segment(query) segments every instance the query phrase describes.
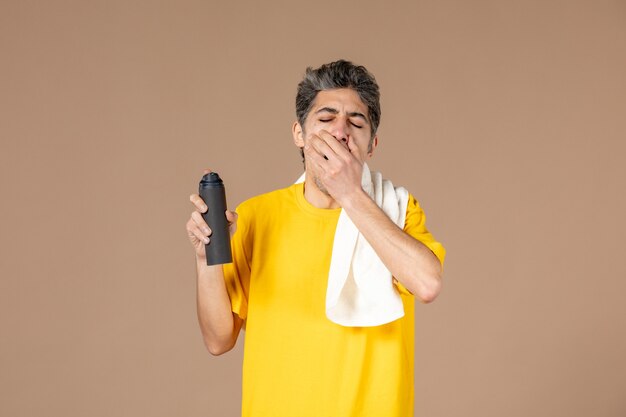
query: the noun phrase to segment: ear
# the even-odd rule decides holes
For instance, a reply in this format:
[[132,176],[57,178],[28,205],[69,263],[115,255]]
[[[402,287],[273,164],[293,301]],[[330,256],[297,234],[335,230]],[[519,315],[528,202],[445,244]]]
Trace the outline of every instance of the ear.
[[292,132],[294,143],[297,147],[302,148],[304,147],[303,131],[302,127],[299,122],[295,121],[292,127]]
[[373,138],[372,142],[371,149],[367,154],[369,158],[371,158],[376,147],[377,147],[378,143],[378,137],[377,135]]

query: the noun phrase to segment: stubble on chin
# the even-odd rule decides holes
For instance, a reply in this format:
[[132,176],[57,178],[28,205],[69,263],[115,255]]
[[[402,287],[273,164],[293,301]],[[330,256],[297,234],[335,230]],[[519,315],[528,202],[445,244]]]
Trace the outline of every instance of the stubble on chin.
[[318,176],[315,175],[313,179],[314,179],[314,182],[319,190],[326,195],[330,197],[330,193],[328,192],[326,188],[321,181]]
[[310,169],[310,167],[307,162],[306,157],[305,158],[305,170],[307,173],[307,177],[311,177],[313,180],[313,182],[320,191],[326,195],[330,197],[330,193],[329,193],[317,174]]

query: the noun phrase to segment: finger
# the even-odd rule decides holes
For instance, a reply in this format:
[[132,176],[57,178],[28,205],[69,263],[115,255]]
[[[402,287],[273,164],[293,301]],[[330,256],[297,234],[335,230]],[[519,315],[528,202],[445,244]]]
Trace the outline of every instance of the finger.
[[204,235],[193,219],[192,220],[191,217],[187,223],[187,230],[190,237],[191,238],[196,240],[205,244],[209,244],[210,240],[207,236]]
[[203,236],[210,236],[212,233],[212,231],[202,217],[199,212],[195,211],[191,213],[191,217],[194,222],[200,231],[202,232]]
[[322,152],[319,151],[313,144],[314,140],[310,139],[312,140],[307,141],[303,149],[306,158],[309,159],[313,158],[316,155],[323,159],[326,159]]
[[201,213],[205,213],[208,209],[207,205],[205,203],[202,199],[198,194],[194,194],[190,195],[190,201]]
[[336,155],[341,156],[347,158],[350,152],[348,146],[348,142],[343,140],[339,140],[334,136],[327,131],[321,130],[319,133],[319,137],[331,148]]
[[345,164],[351,156],[347,149],[343,149],[343,148],[331,134],[329,140],[332,144],[334,146],[344,154],[342,155],[338,155],[325,140],[319,139],[311,142],[312,152],[309,157],[319,165],[323,165],[322,172],[326,172],[337,171],[341,169],[341,166]]
[[317,153],[322,159],[328,160],[335,157],[334,151],[328,145],[325,141],[317,136],[312,136],[307,143],[305,147],[305,153],[308,147],[309,152],[313,153]]
[[238,218],[238,214],[235,212],[226,210],[225,213],[227,221],[231,224],[236,223],[236,222]]
[[237,224],[238,214],[235,212],[230,211],[226,210],[225,212],[226,218],[229,223],[229,229],[232,237],[236,231],[237,229]]
[[360,158],[360,149],[356,142],[356,141],[353,140],[348,142],[348,148],[350,152],[359,162],[363,162]]
[[[332,147],[328,143],[328,139],[323,139],[321,136],[315,135],[310,138],[309,142],[310,146],[318,152],[321,156],[326,158],[323,159],[329,159],[335,157],[335,152]],[[332,140],[336,141],[331,135]]]
[[308,145],[305,148],[305,156],[308,164],[310,164],[316,167],[318,172],[322,173],[326,173],[326,168],[329,162],[325,155],[319,153],[319,152]]

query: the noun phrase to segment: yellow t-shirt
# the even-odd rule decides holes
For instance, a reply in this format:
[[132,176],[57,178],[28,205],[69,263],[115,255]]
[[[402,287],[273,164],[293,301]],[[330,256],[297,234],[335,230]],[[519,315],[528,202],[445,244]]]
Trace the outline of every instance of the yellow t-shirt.
[[[243,369],[242,417],[408,417],[413,415],[414,323],[414,297],[398,283],[405,311],[404,317],[388,324],[375,327],[344,327],[330,321],[325,314],[325,296],[334,235],[340,209],[320,209],[313,206],[303,197],[303,184],[296,184],[289,187],[252,198],[238,206],[238,226],[232,240],[233,264],[224,265],[225,277],[233,311],[246,321]],[[428,246],[443,263],[445,250],[425,228],[425,216],[414,197],[410,195],[404,230]]]

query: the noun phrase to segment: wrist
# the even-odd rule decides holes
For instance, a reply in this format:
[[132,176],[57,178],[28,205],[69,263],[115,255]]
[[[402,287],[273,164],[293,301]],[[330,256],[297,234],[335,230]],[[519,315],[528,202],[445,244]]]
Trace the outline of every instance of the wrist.
[[201,267],[202,266],[206,267],[207,265],[206,255],[204,254],[201,255],[196,253],[195,257],[197,266]]
[[207,265],[206,257],[202,256],[196,256],[196,263],[197,277],[199,280],[212,279],[212,277],[222,277],[221,273],[223,269],[223,264]]
[[374,202],[365,191],[360,187],[356,189],[351,193],[343,196],[340,201],[337,201],[342,208],[348,212],[355,210],[361,207],[369,202]]

